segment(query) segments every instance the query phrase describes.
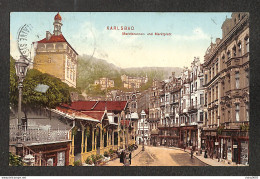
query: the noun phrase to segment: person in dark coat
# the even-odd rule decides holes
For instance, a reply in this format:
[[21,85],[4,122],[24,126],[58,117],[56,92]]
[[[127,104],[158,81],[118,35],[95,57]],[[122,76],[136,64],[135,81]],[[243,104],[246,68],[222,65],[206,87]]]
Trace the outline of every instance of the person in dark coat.
[[122,151],[120,157],[120,163],[124,163],[124,151]]
[[191,160],[193,158],[193,154],[195,149],[194,146],[191,148]]
[[130,151],[129,158],[129,162],[131,166],[131,153]]

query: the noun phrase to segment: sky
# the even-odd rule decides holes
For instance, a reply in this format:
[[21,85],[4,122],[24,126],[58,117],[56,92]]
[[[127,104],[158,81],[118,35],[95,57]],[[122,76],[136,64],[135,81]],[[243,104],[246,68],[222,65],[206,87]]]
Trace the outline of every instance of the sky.
[[[93,12],[60,12],[63,25],[61,29],[62,33],[66,39],[79,55],[87,54],[98,58],[103,59],[122,68],[133,67],[189,67],[195,56],[199,58],[203,63],[206,50],[211,42],[211,36],[214,42],[216,38],[222,38],[222,33],[221,26],[225,19],[231,17],[231,13],[182,13],[172,12],[168,13],[164,12]],[[20,56],[18,51],[17,38],[19,30],[23,25],[28,24],[32,27],[28,35],[28,44],[40,40],[46,37],[46,31],[53,33],[53,28],[54,17],[58,12],[12,12],[10,15],[10,53],[16,60]],[[107,30],[117,25],[119,29],[123,26],[134,27],[134,30]],[[171,33],[171,36],[158,36],[154,35],[155,32],[160,33]],[[122,35],[122,32],[131,33],[144,33],[145,35]],[[147,35],[149,33],[153,33],[153,35]]]

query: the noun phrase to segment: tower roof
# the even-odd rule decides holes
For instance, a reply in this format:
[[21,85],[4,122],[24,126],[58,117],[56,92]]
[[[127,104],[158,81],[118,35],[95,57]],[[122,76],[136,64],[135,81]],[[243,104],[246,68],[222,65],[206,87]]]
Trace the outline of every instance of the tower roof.
[[59,11],[55,16],[54,20],[62,20],[61,15],[60,17]]

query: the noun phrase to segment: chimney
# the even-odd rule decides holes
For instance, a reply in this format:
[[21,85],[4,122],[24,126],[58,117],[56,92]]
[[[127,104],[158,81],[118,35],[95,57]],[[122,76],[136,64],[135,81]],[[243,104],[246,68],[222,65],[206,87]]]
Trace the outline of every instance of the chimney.
[[46,40],[49,40],[51,37],[51,33],[48,31],[46,31]]
[[216,38],[216,44],[219,44],[221,40],[220,38]]

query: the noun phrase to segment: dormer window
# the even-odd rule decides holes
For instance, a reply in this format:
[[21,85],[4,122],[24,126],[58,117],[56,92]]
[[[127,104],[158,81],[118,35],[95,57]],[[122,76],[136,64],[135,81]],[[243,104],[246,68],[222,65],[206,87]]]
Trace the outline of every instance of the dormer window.
[[232,58],[231,57],[230,51],[227,52],[228,59]]
[[222,60],[224,64],[225,62],[225,55],[223,53]]
[[236,57],[236,47],[234,46],[232,50],[233,52],[233,57]]
[[249,38],[250,37],[246,36],[245,40],[246,50],[245,48],[246,52],[249,52]]

